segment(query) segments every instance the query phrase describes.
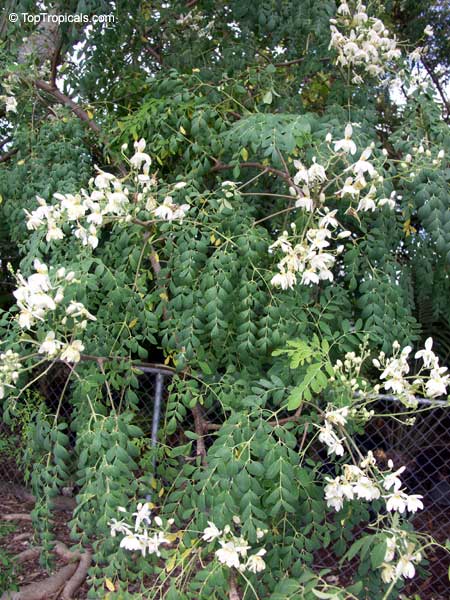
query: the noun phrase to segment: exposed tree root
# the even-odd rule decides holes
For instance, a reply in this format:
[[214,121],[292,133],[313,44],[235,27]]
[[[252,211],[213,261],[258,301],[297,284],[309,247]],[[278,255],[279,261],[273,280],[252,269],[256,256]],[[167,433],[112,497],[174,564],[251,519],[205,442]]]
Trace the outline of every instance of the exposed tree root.
[[30,538],[31,534],[29,531],[18,534],[12,538],[12,540],[13,543],[17,543],[17,542],[25,540]]
[[1,516],[1,519],[4,520],[10,521],[11,520],[22,520],[31,521],[31,515],[28,513],[9,513],[11,514],[6,514]]
[[[60,542],[56,542],[53,550],[58,557],[69,564],[59,570],[53,575],[43,581],[30,584],[24,587],[17,592],[4,592],[0,600],[49,600],[53,598],[61,598],[61,600],[72,600],[73,596],[85,581],[92,559],[91,551],[86,551],[82,553],[78,551],[70,551],[64,543]],[[22,563],[28,560],[37,558],[42,550],[40,547],[34,547],[26,550],[15,556],[16,563]]]
[[85,551],[84,553],[80,555],[80,559],[77,568],[75,572],[66,584],[64,588],[61,596],[61,600],[71,600],[86,579],[88,571],[92,561],[92,556],[89,551]]
[[59,593],[66,584],[67,580],[71,578],[77,569],[77,565],[75,563],[71,563],[62,568],[53,575],[43,581],[33,583],[24,587],[19,592],[6,592],[1,596],[0,600],[49,600]]
[[32,547],[23,551],[16,555],[15,554],[14,560],[15,562],[20,564],[30,560],[34,560],[39,557],[42,550],[40,547]]

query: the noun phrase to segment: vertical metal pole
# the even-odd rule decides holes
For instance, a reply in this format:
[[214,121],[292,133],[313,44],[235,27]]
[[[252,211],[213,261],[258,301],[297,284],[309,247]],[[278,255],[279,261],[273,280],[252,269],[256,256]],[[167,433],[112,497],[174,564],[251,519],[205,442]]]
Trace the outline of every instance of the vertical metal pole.
[[[151,444],[151,448],[156,448],[158,440],[158,434],[160,419],[162,398],[164,386],[164,375],[161,373],[157,373],[155,386],[154,407],[152,421]],[[156,454],[155,452],[152,463],[153,469],[153,476],[155,475],[156,469]],[[149,502],[151,499],[151,494],[148,494],[146,498]]]

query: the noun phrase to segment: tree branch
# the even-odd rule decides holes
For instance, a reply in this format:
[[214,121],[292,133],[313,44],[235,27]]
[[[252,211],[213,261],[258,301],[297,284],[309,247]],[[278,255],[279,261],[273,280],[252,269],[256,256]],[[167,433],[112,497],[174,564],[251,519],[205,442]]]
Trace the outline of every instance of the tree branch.
[[100,134],[101,130],[99,126],[89,116],[85,110],[81,108],[78,104],[69,97],[59,91],[57,87],[42,80],[37,80],[33,83],[37,88],[50,94],[57,102],[70,108],[74,114],[88,125],[95,133]]
[[151,54],[160,65],[162,64],[162,59],[161,54],[157,52],[154,48],[150,46],[146,46],[145,48],[148,53]]
[[0,156],[0,163],[6,162],[7,161],[11,159],[18,151],[18,149],[14,149]]
[[12,136],[9,136],[0,141],[0,148],[1,148],[13,140]]
[[[290,185],[292,185],[292,181],[289,173],[280,170],[273,167],[267,166],[259,162],[243,162],[238,164],[240,168],[252,168],[266,172],[271,173],[281,178],[285,181]],[[234,165],[230,165],[217,161],[213,168],[212,166],[211,172],[215,172],[232,169],[236,166]]]
[[198,436],[196,446],[196,450],[197,456],[200,456],[203,465],[206,466],[206,449],[204,440],[205,426],[205,421],[203,417],[201,406],[197,403],[192,409],[192,413],[194,417],[194,422],[195,432]]
[[444,106],[447,114],[446,117],[447,119],[450,115],[450,105],[448,101],[443,88],[439,80],[431,66],[422,56],[421,60],[427,72],[438,92],[440,96]]

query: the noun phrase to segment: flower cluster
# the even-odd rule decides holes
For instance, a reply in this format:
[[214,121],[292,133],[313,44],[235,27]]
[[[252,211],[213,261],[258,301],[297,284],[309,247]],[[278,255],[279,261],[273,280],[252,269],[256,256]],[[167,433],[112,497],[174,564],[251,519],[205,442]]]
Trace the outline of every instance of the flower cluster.
[[[308,229],[298,243],[293,242],[286,231],[269,247],[269,252],[278,247],[286,255],[278,264],[279,272],[271,280],[272,285],[285,289],[292,288],[297,282],[297,274],[301,273],[301,284],[306,285],[316,285],[322,280],[333,281],[332,271],[336,258],[345,249],[341,243],[334,251],[330,251],[330,240],[340,240],[352,236],[349,230],[336,231],[339,225],[336,217],[337,209],[331,210],[325,206],[326,197],[325,192],[333,184],[335,188],[334,197],[349,203],[346,213],[354,216],[359,212],[374,211],[385,206],[394,209],[396,204],[396,192],[392,191],[388,196],[384,190],[384,179],[371,160],[374,144],[364,149],[356,161],[351,162],[350,158],[357,153],[357,146],[352,138],[354,126],[350,123],[346,125],[343,138],[334,140],[332,134],[328,133],[325,139],[332,158],[326,167],[313,157],[312,164],[308,167],[298,160],[293,161],[297,170],[292,179],[292,184],[289,190],[291,195],[296,198],[295,207],[303,209],[311,214],[310,220],[315,221],[315,226]],[[339,171],[332,177],[326,173],[331,164],[339,165]],[[295,224],[290,225],[295,235]]]
[[17,101],[15,97],[16,96],[8,96],[2,95],[1,97],[0,95],[0,100],[4,102],[5,103],[5,107],[6,113],[11,112],[17,113]]
[[[63,302],[65,298],[65,287],[69,284],[76,283],[74,271],[66,272],[66,268],[52,269],[50,273],[48,267],[36,258],[34,264],[35,273],[26,278],[19,272],[15,275],[20,286],[13,293],[17,301],[17,305],[20,310],[18,317],[18,322],[20,327],[27,330],[31,329],[38,323],[43,323]],[[80,340],[74,339],[67,343],[58,340],[54,331],[50,329],[40,343],[39,352],[49,357],[53,358],[60,354],[61,359],[70,362],[78,362],[81,358],[80,354],[85,348]],[[70,301],[65,308],[65,314],[61,321],[61,325],[70,325],[70,330],[72,334],[85,329],[89,320],[96,321],[95,317],[89,313],[81,302]]]
[[[339,198],[346,198],[352,201],[359,201],[355,212],[364,211],[362,212],[373,211],[386,205],[392,210],[395,206],[396,191],[393,191],[388,198],[376,188],[378,185],[383,183],[383,178],[369,159],[371,157],[373,148],[370,146],[363,150],[358,160],[347,167],[344,172],[345,178],[335,195]],[[354,155],[357,151],[357,147],[352,138],[353,132],[353,128],[350,123],[345,126],[344,138],[333,142],[333,147],[334,151],[343,155]],[[328,143],[332,143],[332,135],[328,134],[326,140]]]
[[381,574],[382,580],[386,583],[390,583],[399,579],[400,577],[405,579],[414,577],[415,573],[415,564],[419,563],[422,559],[421,553],[415,550],[415,544],[406,538],[404,531],[395,532],[392,536],[387,539],[387,545],[385,557],[381,567]]
[[335,262],[335,256],[344,250],[344,246],[340,245],[333,251],[327,250],[331,244],[331,240],[339,240],[351,235],[349,231],[342,231],[336,235],[335,231],[339,224],[335,217],[337,210],[330,211],[325,208],[319,215],[318,226],[307,230],[302,240],[294,245],[289,239],[288,232],[284,232],[276,242],[270,246],[269,251],[279,248],[285,255],[278,264],[279,273],[274,276],[271,281],[272,285],[285,289],[292,288],[297,282],[297,274],[301,274],[301,283],[305,285],[318,284],[320,280],[333,280],[333,274],[331,270]]
[[337,10],[337,19],[330,19],[331,40],[329,48],[335,49],[339,55],[335,63],[351,70],[353,84],[361,84],[363,79],[360,73],[364,72],[373,77],[381,78],[385,74],[387,65],[401,56],[401,51],[397,46],[397,42],[394,35],[393,37],[380,19],[368,16],[365,5],[359,1],[355,2],[351,0],[342,0]]
[[5,109],[6,113],[11,112],[17,113],[17,106],[18,106],[16,98],[14,95],[11,85],[4,81],[2,84],[6,94],[0,96],[0,101],[5,102]]
[[320,429],[319,436],[319,440],[328,447],[328,454],[335,454],[341,457],[344,453],[343,439],[340,438],[333,427],[343,427],[346,425],[349,412],[349,407],[344,407],[336,409],[329,406],[326,411],[324,424]]
[[387,512],[397,512],[402,514],[406,511],[414,513],[419,509],[423,509],[422,496],[418,495],[409,495],[401,488],[402,484],[399,476],[405,469],[404,466],[393,472],[393,461],[388,461],[388,470],[384,472],[378,471],[380,478],[372,477],[371,472],[376,469],[376,460],[370,452],[359,466],[347,464],[343,465],[343,474],[338,476],[334,479],[326,478],[328,482],[325,488],[325,497],[328,506],[338,511],[342,509],[345,501],[355,499],[364,500],[368,502],[384,498]]
[[[48,205],[44,199],[37,197],[39,207],[31,213],[25,209],[28,230],[37,230],[45,225],[47,229],[46,238],[48,242],[65,238],[63,228],[69,224],[70,230],[84,245],[95,249],[99,243],[98,229],[108,221],[121,220],[132,220],[132,213],[145,207],[155,218],[163,220],[182,220],[189,209],[189,204],[176,205],[171,196],[167,196],[161,204],[157,202],[152,193],[157,180],[148,174],[152,159],[145,151],[145,141],[141,140],[134,145],[135,153],[129,160],[134,176],[134,189],[127,187],[121,179],[96,167],[98,175],[90,181],[91,191],[81,190],[80,194],[65,194],[55,193],[54,198],[60,202],[56,205]],[[174,185],[175,190],[181,189],[187,184],[179,182]]]
[[[202,539],[207,542],[218,541],[220,548],[215,551],[215,556],[220,563],[224,564],[230,568],[234,567],[241,572],[248,571],[255,573],[259,572],[265,569],[265,562],[263,557],[266,553],[266,549],[262,548],[255,553],[250,555],[247,554],[251,547],[245,539],[241,536],[237,536],[233,534],[230,526],[226,525],[223,530],[218,529],[214,523],[208,521],[208,527],[204,529]],[[266,535],[264,531],[257,529],[257,538],[260,539]],[[235,523],[240,524],[239,518],[235,518]]]
[[[399,342],[394,342],[393,349],[393,356],[388,359],[382,351],[377,359],[373,360],[373,365],[382,371],[379,379],[384,380],[384,390],[396,393],[406,405],[414,407],[418,404],[415,395],[419,391],[428,397],[435,398],[446,394],[450,380],[450,376],[447,372],[447,368],[439,366],[439,360],[432,349],[433,341],[430,336],[425,343],[425,349],[417,351],[414,358],[422,360],[422,366],[418,373],[412,376],[408,377],[410,369],[408,359],[412,351],[410,346],[400,349]],[[424,369],[429,370],[429,375],[424,375]]]
[[[166,544],[170,543],[170,534],[168,534],[168,530],[173,523],[173,519],[169,519],[165,527],[162,519],[158,516],[153,517],[153,522],[157,528],[149,529],[152,523],[150,507],[149,503],[138,503],[136,512],[131,515],[135,517],[134,527],[132,527],[122,520],[118,522],[115,518],[109,523],[112,538],[119,533],[124,535],[120,543],[120,547],[130,551],[140,551],[143,557],[153,554],[160,557],[160,546]],[[126,513],[126,509],[119,507],[119,512]]]
[[9,348],[5,353],[0,353],[0,399],[3,399],[5,394],[5,387],[14,387],[14,385],[17,381],[19,377],[19,371],[21,366],[19,354],[14,352]]

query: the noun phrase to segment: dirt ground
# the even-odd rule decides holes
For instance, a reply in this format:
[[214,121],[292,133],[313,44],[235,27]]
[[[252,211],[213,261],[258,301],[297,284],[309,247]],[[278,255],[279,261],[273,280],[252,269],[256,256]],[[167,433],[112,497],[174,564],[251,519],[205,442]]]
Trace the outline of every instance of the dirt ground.
[[[28,549],[34,545],[33,532],[31,521],[21,520],[6,521],[2,519],[0,523],[0,553],[2,549],[10,555],[14,556]],[[45,579],[51,574],[39,565],[39,558],[35,557],[15,567],[11,577],[19,587],[36,583]],[[30,509],[24,508],[23,500],[18,500],[13,492],[8,492],[3,484],[0,488],[0,516],[22,513],[27,513]],[[72,544],[67,523],[71,517],[70,511],[64,510],[54,510],[53,515],[55,538],[64,543],[70,548]],[[0,564],[0,594],[7,590],[1,589],[5,584],[5,565]],[[84,584],[75,596],[78,600],[87,598],[88,585]],[[56,570],[68,564],[55,556],[54,566]]]
[[[450,587],[448,578],[449,558],[445,551],[438,548],[428,554],[429,565],[427,569],[430,573],[429,577],[421,580],[417,578],[408,586],[407,593],[411,599],[417,593],[422,600],[450,600]],[[0,520],[0,594],[5,590],[1,587],[5,585],[5,567],[2,563],[2,550],[13,556],[33,546],[33,534],[31,522],[27,520],[16,520],[10,521]],[[39,559],[35,557],[16,567],[12,575],[17,585],[21,587],[42,581],[50,575],[39,563]],[[442,514],[434,516],[427,510],[427,514],[416,518],[415,526],[423,531],[432,531],[444,544],[446,538],[450,538],[450,514],[448,519],[442,519]],[[24,507],[23,501],[17,499],[14,488],[3,484],[0,488],[0,515],[10,515],[14,513],[25,513],[30,510]],[[71,542],[67,523],[71,518],[70,510],[55,510],[53,514],[55,535],[58,540],[63,542],[70,548]],[[334,573],[344,586],[350,575],[349,569]],[[86,582],[79,590],[75,597],[80,600],[87,599],[88,586]],[[331,557],[323,555],[320,560],[320,567],[332,567],[336,565],[336,561],[329,562]],[[56,569],[68,564],[57,557],[54,564]]]

